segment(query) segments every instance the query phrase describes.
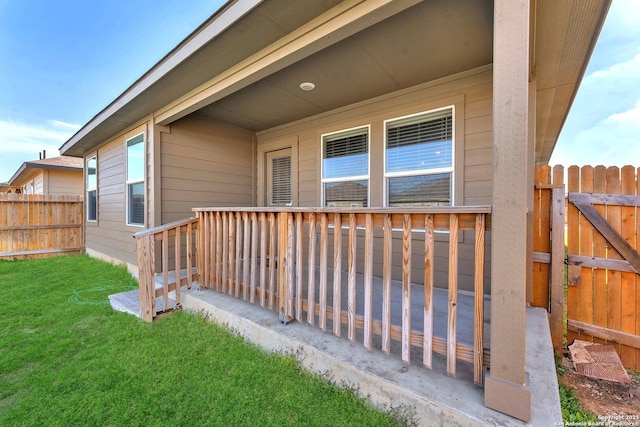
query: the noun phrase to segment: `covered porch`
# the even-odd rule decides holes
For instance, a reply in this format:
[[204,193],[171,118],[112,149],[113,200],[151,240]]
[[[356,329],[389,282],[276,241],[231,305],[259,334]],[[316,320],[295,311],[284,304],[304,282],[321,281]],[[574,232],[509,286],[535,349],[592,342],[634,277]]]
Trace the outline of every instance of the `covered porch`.
[[[298,355],[302,364],[317,372],[329,373],[331,378],[363,389],[376,403],[409,405],[417,409],[418,418],[432,419],[434,408],[441,412],[443,422],[461,424],[503,424],[515,421],[483,406],[483,372],[489,367],[490,295],[484,291],[485,240],[491,233],[491,207],[469,207],[393,209],[195,208],[196,217],[137,233],[140,279],[140,315],[147,322],[181,307],[203,314],[265,348]],[[527,339],[536,343],[528,346],[528,372],[546,379],[537,386],[545,389],[531,402],[541,401],[549,408],[537,414],[545,423],[560,420],[552,349],[545,310],[530,310],[527,314]],[[460,250],[461,241],[472,245],[474,292],[459,290],[460,265],[470,262]],[[448,246],[448,275],[444,284],[435,278],[436,246],[440,245]]]

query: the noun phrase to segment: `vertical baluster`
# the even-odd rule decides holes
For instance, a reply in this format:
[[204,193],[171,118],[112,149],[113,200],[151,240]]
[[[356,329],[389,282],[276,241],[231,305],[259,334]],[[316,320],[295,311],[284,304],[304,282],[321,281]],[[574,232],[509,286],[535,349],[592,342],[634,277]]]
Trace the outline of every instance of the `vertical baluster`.
[[269,215],[270,230],[269,231],[269,302],[269,309],[274,310],[275,289],[276,277],[277,255],[276,251],[277,245],[277,226],[275,213],[271,212]]
[[261,307],[265,307],[266,297],[266,289],[267,283],[266,278],[267,256],[267,225],[266,216],[265,212],[261,212],[259,217],[260,221],[260,277],[259,281],[260,289],[260,303]]
[[425,243],[424,266],[424,319],[423,365],[431,370],[432,365],[433,331],[433,296],[434,274],[435,248],[434,219],[432,214],[425,215]]
[[349,215],[349,248],[348,271],[348,336],[350,341],[355,341],[356,331],[356,245],[356,218],[355,214],[351,213]]
[[293,213],[288,211],[287,216],[287,259],[286,268],[287,266],[286,285],[287,290],[286,297],[286,321],[292,320],[293,316],[294,292],[294,265],[295,259],[294,254],[295,250],[294,227]]
[[252,211],[251,216],[251,258],[250,281],[250,301],[253,305],[255,302],[256,284],[257,276],[257,268],[258,246],[258,226],[257,213]]
[[403,214],[403,239],[402,280],[402,360],[406,363],[410,363],[410,355],[411,311],[411,233],[412,223],[410,214]]
[[457,214],[450,214],[449,268],[448,321],[447,344],[447,373],[454,378],[456,375],[456,351],[457,339],[456,335],[457,305],[458,265],[458,218]]
[[204,288],[208,288],[210,279],[210,263],[211,249],[210,242],[211,236],[210,231],[209,212],[202,212],[204,226],[201,235],[201,244],[204,249],[203,260],[204,272],[204,276],[202,279],[202,284]]
[[485,214],[476,214],[476,220],[475,259],[475,267],[474,290],[475,303],[474,330],[474,382],[478,385],[482,385],[483,381],[482,373],[483,367],[483,355],[484,351],[483,346],[484,324],[484,252],[485,230]]
[[225,211],[222,214],[222,262],[222,267],[221,290],[222,293],[227,293],[229,270],[229,228],[228,215]]
[[162,233],[162,261],[163,277],[162,294],[164,302],[163,311],[166,311],[170,309],[169,302],[169,292],[168,288],[169,284],[169,243],[168,230],[164,230]]
[[181,304],[181,230],[182,226],[178,226],[175,228],[174,251],[175,262],[176,288],[176,304],[179,308]]
[[209,227],[210,233],[209,244],[210,248],[209,271],[209,276],[208,289],[215,289],[215,269],[216,247],[216,242],[215,213],[213,212],[209,212]]
[[324,331],[326,331],[326,321],[327,299],[327,283],[328,251],[328,227],[327,214],[322,212],[321,217],[320,257],[320,272],[319,300],[320,304],[319,321],[319,327]]
[[242,216],[243,226],[244,224],[243,249],[242,257],[243,263],[242,286],[242,296],[245,301],[248,299],[249,277],[250,248],[250,227],[249,216],[247,212],[243,212]]
[[228,270],[229,274],[228,289],[228,294],[233,296],[237,278],[235,274],[235,267],[237,262],[236,251],[236,220],[234,212],[228,212],[229,234],[229,263]]
[[312,211],[309,215],[309,240],[308,263],[308,310],[307,319],[309,324],[313,326],[315,322],[315,252],[316,254],[315,245],[315,240],[316,236],[315,231],[315,215]]
[[187,288],[191,290],[193,279],[193,253],[192,251],[193,239],[192,235],[193,231],[193,223],[189,222],[187,225],[186,234],[186,252],[187,284]]
[[221,292],[222,270],[222,229],[221,212],[217,211],[215,214],[216,238],[216,245],[215,268],[215,288],[217,292]]
[[334,272],[333,295],[333,331],[336,336],[341,337],[341,279],[342,237],[341,213],[334,213]]
[[373,330],[372,307],[373,268],[373,221],[372,214],[366,214],[365,221],[365,248],[364,271],[364,347],[371,351]]
[[302,279],[303,271],[303,216],[301,212],[297,212],[295,216],[295,224],[296,230],[295,234],[296,238],[296,318],[298,321],[302,321],[303,305]]
[[241,277],[242,253],[242,214],[239,212],[237,212],[236,220],[236,228],[235,259],[235,284],[234,295],[237,299],[240,297]]
[[390,352],[391,336],[391,276],[392,254],[392,222],[390,214],[385,214],[383,222],[384,232],[383,255],[383,291],[382,326],[382,350],[389,355]]

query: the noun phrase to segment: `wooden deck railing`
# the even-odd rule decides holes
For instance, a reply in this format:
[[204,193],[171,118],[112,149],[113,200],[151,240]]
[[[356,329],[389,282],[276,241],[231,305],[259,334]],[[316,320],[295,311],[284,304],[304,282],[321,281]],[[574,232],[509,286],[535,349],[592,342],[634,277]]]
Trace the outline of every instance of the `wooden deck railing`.
[[[341,209],[195,208],[198,227],[198,262],[201,286],[234,296],[277,312],[283,322],[295,319],[326,330],[329,322],[334,335],[341,336],[343,327],[350,341],[361,339],[366,348],[371,349],[374,335],[378,337],[382,350],[390,354],[393,340],[399,344],[402,361],[409,363],[412,346],[422,348],[422,363],[430,369],[434,352],[447,356],[447,373],[455,377],[457,359],[474,364],[474,382],[482,384],[482,368],[488,365],[487,351],[484,347],[484,286],[485,232],[489,226],[490,206],[465,207],[406,209]],[[461,344],[457,338],[459,236],[465,230],[474,235],[474,282],[473,345]],[[434,317],[435,257],[436,234],[440,231],[448,233],[448,306],[446,339],[433,336]],[[423,313],[423,326],[417,329],[411,326],[412,245],[418,239],[424,242],[424,257],[420,256],[424,287],[421,309]],[[382,266],[381,285],[381,316],[374,318],[374,263]],[[394,313],[392,306],[392,272],[401,269],[401,313]],[[393,256],[393,240],[401,240],[401,261]],[[391,324],[393,315],[401,317],[401,325]],[[365,252],[362,260],[358,256],[360,244]]]
[[[138,256],[140,309],[142,319],[149,322],[160,315],[180,307],[181,302],[180,297],[181,286],[187,285],[190,290],[193,282],[200,279],[199,270],[194,263],[194,253],[197,247],[196,239],[199,222],[198,218],[189,218],[135,233],[133,237],[137,239],[137,252]],[[160,262],[159,270],[156,264],[156,242],[159,242],[160,251],[158,258]],[[156,286],[156,274],[162,274],[162,281]],[[158,311],[157,302],[159,297],[162,304],[162,309]],[[174,297],[170,299],[170,293],[174,293]]]

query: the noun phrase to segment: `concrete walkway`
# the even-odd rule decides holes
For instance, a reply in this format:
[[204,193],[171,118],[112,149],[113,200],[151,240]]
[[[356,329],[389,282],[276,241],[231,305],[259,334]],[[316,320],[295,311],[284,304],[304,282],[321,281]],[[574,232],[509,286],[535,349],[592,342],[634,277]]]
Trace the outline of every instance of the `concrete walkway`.
[[[356,342],[349,342],[344,329],[341,339],[331,333],[331,323],[328,318],[326,333],[305,323],[291,322],[285,326],[279,323],[276,313],[238,299],[209,290],[201,290],[196,283],[191,291],[183,287],[182,304],[184,309],[207,315],[213,322],[223,325],[266,350],[294,354],[307,369],[328,377],[336,383],[355,388],[374,405],[383,408],[397,408],[413,415],[420,425],[526,425],[519,421],[485,407],[483,390],[473,384],[473,368],[471,364],[457,361],[457,379],[446,375],[446,357],[434,354],[432,371],[421,366],[422,349],[413,347],[410,366],[405,365],[400,358],[400,343],[392,341],[391,357],[380,351],[380,338],[374,335],[373,350],[368,352],[362,344],[362,333],[358,334]],[[531,381],[532,419],[530,425],[550,426],[562,424],[555,367],[546,310],[529,308],[527,312],[527,369]],[[473,294],[459,292],[458,299],[457,336],[460,343],[471,345],[473,341]],[[434,336],[446,338],[447,308],[447,290],[435,289],[434,294]],[[110,296],[113,308],[139,316],[138,290]],[[412,286],[412,329],[422,331],[422,286]],[[400,312],[401,300],[400,286],[397,282],[392,285],[392,306],[394,312]],[[377,281],[374,285],[374,313],[381,313],[381,298],[375,289],[382,289]],[[490,301],[485,299],[485,347],[488,343]],[[358,285],[357,312],[362,314],[362,287]],[[399,317],[392,315],[392,324],[401,324]],[[346,309],[346,288],[343,297],[343,309]]]

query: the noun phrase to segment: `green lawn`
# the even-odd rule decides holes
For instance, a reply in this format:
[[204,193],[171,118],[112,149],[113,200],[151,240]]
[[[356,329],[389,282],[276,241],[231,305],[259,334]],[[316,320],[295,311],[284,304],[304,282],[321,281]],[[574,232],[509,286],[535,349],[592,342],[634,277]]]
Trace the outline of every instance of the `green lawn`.
[[107,295],[135,288],[137,284],[122,267],[117,267],[83,256],[24,261],[0,261],[0,293],[2,300],[0,319],[0,426],[158,426],[173,425],[240,426],[361,425],[373,426],[398,425],[390,416],[375,410],[349,392],[333,386],[325,380],[302,371],[293,358],[268,354],[197,316],[180,311],[149,325],[129,315],[112,311],[107,300]]

